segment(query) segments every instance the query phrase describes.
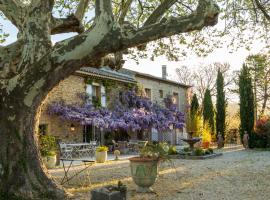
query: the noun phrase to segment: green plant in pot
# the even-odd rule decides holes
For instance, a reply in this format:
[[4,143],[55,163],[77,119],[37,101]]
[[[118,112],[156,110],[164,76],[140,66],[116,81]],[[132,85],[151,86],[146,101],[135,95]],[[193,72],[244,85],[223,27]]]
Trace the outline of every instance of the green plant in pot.
[[158,144],[148,144],[140,150],[140,154],[138,157],[134,157],[129,159],[130,161],[131,173],[133,180],[138,187],[137,191],[140,192],[152,192],[151,186],[154,184],[158,176],[158,163],[161,161],[167,160],[168,158],[168,154],[169,148],[168,144],[164,143],[160,143]]
[[56,153],[57,149],[56,140],[54,136],[48,135],[43,135],[45,136],[40,136],[40,142],[39,140],[40,146],[40,151],[42,158],[43,162],[47,168],[51,168],[55,167],[56,163]]
[[104,163],[107,159],[107,157],[108,147],[104,146],[100,146],[96,148],[95,156],[96,158],[96,162],[99,163]]

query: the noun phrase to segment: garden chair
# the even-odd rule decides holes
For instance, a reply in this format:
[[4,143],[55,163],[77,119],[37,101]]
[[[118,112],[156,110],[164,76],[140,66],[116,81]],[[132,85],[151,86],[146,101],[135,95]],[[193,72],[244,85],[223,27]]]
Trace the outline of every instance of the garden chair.
[[71,159],[72,157],[72,150],[73,152],[72,148],[68,147],[65,143],[58,143],[60,152],[60,157],[67,159]]

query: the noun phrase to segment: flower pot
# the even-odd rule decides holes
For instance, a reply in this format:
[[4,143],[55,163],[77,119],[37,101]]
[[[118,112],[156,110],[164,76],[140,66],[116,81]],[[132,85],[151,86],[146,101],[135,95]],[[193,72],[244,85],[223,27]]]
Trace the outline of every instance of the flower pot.
[[56,166],[56,162],[57,160],[56,155],[51,155],[53,156],[47,156],[42,158],[43,162],[47,168],[54,168]]
[[209,148],[210,144],[210,142],[206,141],[207,142],[202,142],[202,148],[207,149]]
[[140,192],[152,192],[151,186],[154,184],[157,178],[158,174],[158,160],[151,159],[147,158],[134,157],[129,159],[130,161],[131,173],[133,180],[138,187],[137,191]]
[[104,163],[107,159],[107,151],[102,151],[100,152],[96,151],[95,154],[96,162],[99,163]]

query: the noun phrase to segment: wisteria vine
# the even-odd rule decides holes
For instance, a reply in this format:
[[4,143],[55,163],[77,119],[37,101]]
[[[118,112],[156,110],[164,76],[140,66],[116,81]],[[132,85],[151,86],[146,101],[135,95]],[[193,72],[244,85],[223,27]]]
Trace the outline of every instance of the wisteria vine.
[[94,124],[96,127],[114,131],[121,130],[131,131],[148,130],[154,128],[159,131],[163,131],[174,128],[183,128],[184,124],[184,114],[178,110],[176,106],[173,104],[171,96],[168,96],[164,99],[165,107],[159,105],[150,101],[149,99],[136,95],[135,91],[125,91],[120,96],[113,109],[103,108],[96,108],[92,105],[88,103],[82,104],[67,104],[63,101],[55,102],[51,103],[48,107],[48,114],[59,116],[63,120],[75,122],[85,125],[90,125]]

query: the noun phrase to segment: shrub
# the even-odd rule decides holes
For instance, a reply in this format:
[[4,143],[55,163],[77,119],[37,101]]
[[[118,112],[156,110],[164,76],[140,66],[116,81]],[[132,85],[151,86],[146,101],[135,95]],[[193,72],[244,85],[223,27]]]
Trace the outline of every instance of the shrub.
[[206,155],[213,154],[213,149],[211,148],[209,148],[205,150],[205,153]]
[[98,152],[101,152],[108,151],[108,147],[104,146],[100,146],[96,148],[97,153]]
[[184,147],[183,150],[185,152],[189,152],[190,150],[190,148],[188,147]]
[[251,141],[252,141],[250,145],[250,147],[251,147],[266,148],[264,147],[270,146],[270,118],[267,116],[265,116],[257,120],[255,127],[255,133],[253,133],[254,135],[251,134],[250,142]]
[[194,149],[194,155],[199,156],[201,156],[205,154],[205,151],[201,148],[198,148]]
[[208,122],[206,122],[203,128],[202,135],[202,142],[207,142],[211,143],[212,136],[211,134],[211,130],[210,126]]
[[54,156],[56,153],[57,146],[56,145],[56,140],[54,136],[48,135],[43,135],[45,136],[40,136],[40,142],[39,140],[40,146],[40,152],[43,157],[52,156]]
[[168,152],[169,155],[173,155],[177,154],[176,146],[170,146]]

